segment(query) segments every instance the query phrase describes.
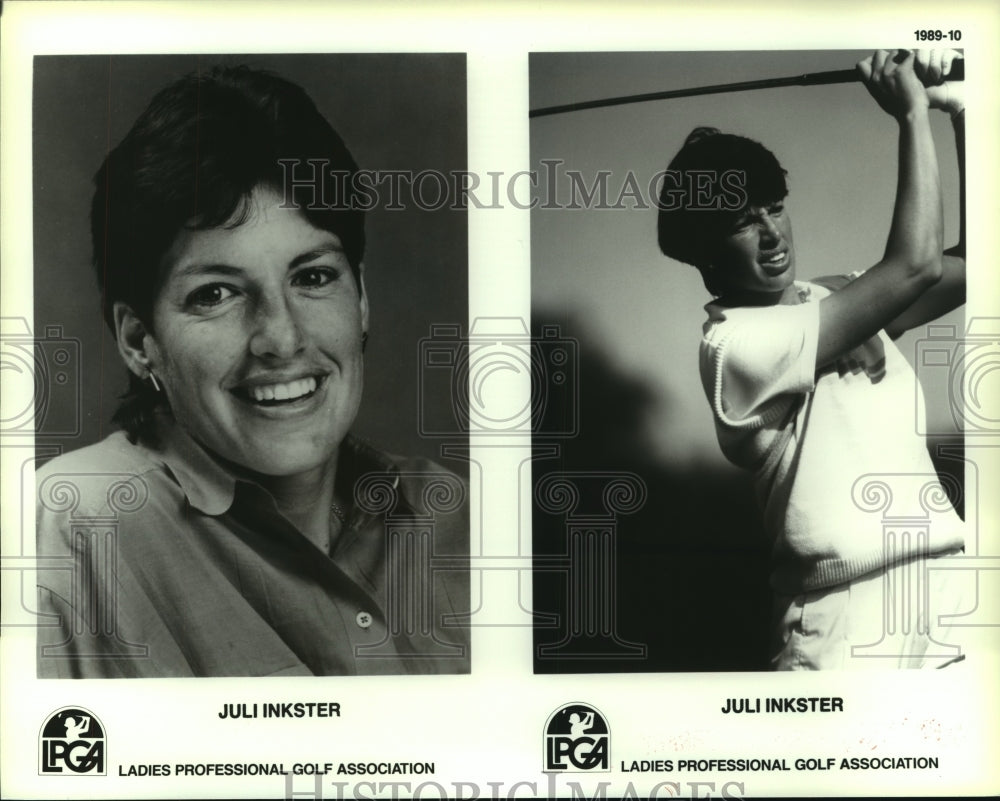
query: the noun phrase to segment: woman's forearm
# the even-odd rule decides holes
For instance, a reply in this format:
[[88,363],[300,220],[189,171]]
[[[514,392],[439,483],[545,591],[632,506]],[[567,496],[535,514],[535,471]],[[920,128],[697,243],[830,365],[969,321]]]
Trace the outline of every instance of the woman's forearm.
[[959,230],[959,238],[957,244],[947,250],[948,254],[965,258],[966,238],[966,182],[965,159],[965,111],[964,106],[952,116],[952,121],[954,130],[959,176],[959,205],[960,209]]
[[920,284],[930,285],[940,277],[943,230],[940,179],[927,108],[914,108],[899,117],[899,158],[896,202],[884,257],[878,268],[896,273],[906,284],[913,278]]

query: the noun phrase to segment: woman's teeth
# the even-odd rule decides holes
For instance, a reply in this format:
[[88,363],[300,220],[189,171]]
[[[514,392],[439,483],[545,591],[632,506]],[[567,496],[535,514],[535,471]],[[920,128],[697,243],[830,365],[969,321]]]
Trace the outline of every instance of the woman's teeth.
[[311,393],[317,388],[317,382],[314,376],[285,383],[256,386],[250,389],[250,394],[254,401],[258,402],[276,400],[280,401],[295,399]]

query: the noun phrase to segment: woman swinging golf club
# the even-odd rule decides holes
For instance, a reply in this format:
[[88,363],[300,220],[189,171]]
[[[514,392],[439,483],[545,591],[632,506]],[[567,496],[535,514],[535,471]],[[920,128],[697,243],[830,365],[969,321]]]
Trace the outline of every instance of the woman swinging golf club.
[[668,167],[672,171],[738,171],[744,176],[745,203],[735,212],[661,207],[658,222],[659,245],[665,255],[697,267],[714,300],[708,304],[700,355],[700,371],[723,452],[733,463],[752,471],[767,530],[773,541],[771,582],[776,594],[772,666],[781,669],[944,666],[960,649],[947,645],[950,633],[938,625],[941,617],[967,610],[957,570],[929,570],[930,620],[915,596],[911,617],[885,627],[883,610],[893,602],[888,587],[901,591],[908,570],[956,555],[963,549],[963,523],[949,504],[939,505],[931,515],[925,539],[888,548],[880,520],[857,504],[858,481],[869,474],[898,477],[900,483],[933,480],[934,468],[911,416],[916,376],[892,340],[964,303],[965,293],[964,208],[959,243],[943,252],[941,193],[929,111],[940,108],[952,116],[963,171],[964,105],[959,85],[947,81],[957,53],[948,50],[899,54],[880,50],[857,65],[860,76],[872,97],[898,125],[898,180],[894,210],[884,255],[875,266],[846,265],[843,276],[798,282],[790,216],[783,206],[787,191],[784,171],[773,154],[756,141],[706,128],[695,129]]

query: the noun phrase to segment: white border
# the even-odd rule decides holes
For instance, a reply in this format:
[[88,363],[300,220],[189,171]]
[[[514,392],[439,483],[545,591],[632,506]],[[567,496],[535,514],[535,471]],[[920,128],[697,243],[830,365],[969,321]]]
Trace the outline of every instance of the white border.
[[[702,756],[841,756],[861,738],[883,753],[941,753],[940,772],[736,774],[614,776],[608,795],[624,792],[630,778],[640,793],[659,780],[714,781],[716,798],[727,781],[745,781],[745,795],[986,793],[999,791],[997,664],[967,671],[869,676],[671,675],[532,676],[530,629],[482,627],[474,632],[472,676],[410,679],[204,680],[121,682],[36,682],[30,631],[6,629],[0,640],[3,730],[2,777],[4,797],[243,797],[283,795],[277,780],[200,779],[130,779],[113,776],[117,764],[210,761],[433,760],[438,765],[435,779],[454,795],[453,782],[475,783],[486,798],[492,791],[486,783],[534,782],[539,797],[547,792],[540,750],[542,726],[554,709],[577,697],[606,711],[612,734],[612,759],[669,758],[680,753]],[[999,252],[1000,227],[995,222],[1000,85],[997,60],[1000,14],[992,2],[883,2],[878,8],[845,2],[817,4],[770,3],[763,9],[740,3],[638,5],[633,3],[511,4],[500,9],[469,4],[335,3],[7,2],[2,6],[0,208],[3,315],[20,315],[31,306],[31,56],[44,53],[183,52],[467,51],[469,84],[469,170],[528,170],[528,52],[538,50],[801,49],[909,46],[913,28],[961,28],[976,115],[968,130],[969,198],[970,263],[969,316],[996,313],[997,283],[989,256]],[[529,212],[470,209],[470,317],[529,317]],[[54,708],[79,704],[95,710],[106,726],[111,758],[106,779],[39,779],[32,733]],[[780,680],[781,694],[845,696],[852,712],[836,719],[721,720],[716,708],[727,697],[774,693]],[[501,460],[473,445],[494,481],[481,535],[487,543],[525,529],[526,511],[516,505],[518,478],[509,458],[530,453],[515,442]],[[346,712],[341,720],[228,723],[213,717],[222,702],[338,699]],[[29,508],[22,519],[22,498],[10,495],[21,459],[2,451],[4,556],[17,554],[19,531],[33,531]],[[19,602],[20,574],[4,570],[4,609]],[[580,776],[584,791],[591,797],[598,777]],[[999,554],[994,518],[987,539]],[[996,463],[979,469],[995,477]]]

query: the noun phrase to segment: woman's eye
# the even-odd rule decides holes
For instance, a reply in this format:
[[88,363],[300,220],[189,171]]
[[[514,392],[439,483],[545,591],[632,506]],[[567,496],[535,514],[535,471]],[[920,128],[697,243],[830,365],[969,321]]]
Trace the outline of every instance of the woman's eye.
[[768,213],[773,216],[776,215],[780,215],[784,210],[783,204],[774,204],[768,208]]
[[339,276],[338,271],[328,267],[307,267],[296,272],[293,278],[293,284],[299,286],[316,288],[325,286],[336,280]]
[[221,284],[211,284],[198,288],[187,296],[187,304],[192,307],[210,308],[218,305],[226,300],[234,294],[232,290]]

